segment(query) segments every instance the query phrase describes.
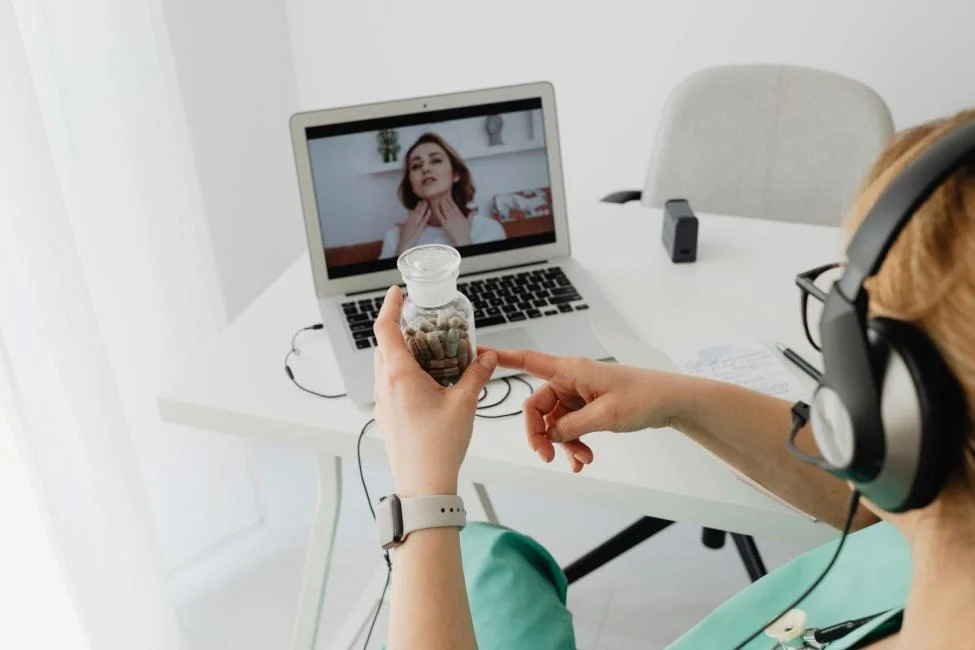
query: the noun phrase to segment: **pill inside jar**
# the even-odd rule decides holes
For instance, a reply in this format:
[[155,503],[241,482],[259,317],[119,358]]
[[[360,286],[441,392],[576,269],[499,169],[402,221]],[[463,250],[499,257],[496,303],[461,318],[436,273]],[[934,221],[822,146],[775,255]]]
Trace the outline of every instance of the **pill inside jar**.
[[444,386],[453,386],[476,356],[473,307],[469,299],[457,290],[461,254],[452,247],[438,244],[417,246],[407,250],[398,258],[398,267],[407,286],[400,323],[406,344],[413,357],[428,374]]

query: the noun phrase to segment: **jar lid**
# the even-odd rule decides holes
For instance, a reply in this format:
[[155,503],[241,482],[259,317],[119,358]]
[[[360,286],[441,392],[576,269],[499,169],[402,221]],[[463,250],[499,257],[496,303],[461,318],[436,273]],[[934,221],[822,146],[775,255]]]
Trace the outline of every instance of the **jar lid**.
[[454,247],[438,244],[416,246],[403,252],[398,259],[397,266],[405,281],[434,282],[458,277],[461,258],[460,254]]

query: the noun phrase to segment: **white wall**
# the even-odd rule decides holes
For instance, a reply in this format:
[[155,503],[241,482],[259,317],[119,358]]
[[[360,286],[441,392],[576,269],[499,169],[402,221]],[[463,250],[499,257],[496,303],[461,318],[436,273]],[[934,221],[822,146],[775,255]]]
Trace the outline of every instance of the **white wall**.
[[373,0],[351,3],[326,3],[315,0],[287,0],[301,107],[308,109],[545,79],[555,83],[567,190],[571,209],[617,188],[641,186],[656,125],[667,93],[684,77],[701,67],[739,62],[772,62],[813,66],[842,73],[870,84],[887,100],[899,127],[975,104],[975,41],[972,37],[975,9],[971,0],[935,0],[923,3],[885,0],[743,0],[735,3],[724,0],[563,2],[559,3],[495,0],[489,3],[445,3],[438,0]]
[[[285,7],[275,0],[229,1],[158,0],[172,58],[193,156],[219,288],[228,319],[232,319],[289,266],[306,248],[287,122],[298,103]],[[169,568],[183,566],[206,551],[266,520],[271,511],[291,508],[296,498],[292,484],[305,485],[292,471],[295,462],[307,461],[301,452],[264,447],[255,453],[251,442],[234,437],[177,428],[180,470],[174,473],[169,462],[148,463],[151,472],[171,488],[158,499],[157,526],[166,545]]]
[[158,20],[156,0],[101,0],[93,7],[66,0],[21,3],[17,4],[38,101],[83,271],[122,405],[167,566],[176,567],[206,548],[258,520],[259,514],[247,464],[246,448],[235,438],[161,423],[156,397],[169,378],[181,370],[227,321],[215,266],[166,35]]
[[284,4],[276,0],[207,0],[160,0],[176,65],[220,281],[230,318],[239,313],[303,251],[305,241],[287,120],[297,107],[297,92]]
[[[376,131],[313,140],[308,144],[315,184],[323,236],[328,248],[382,239],[386,230],[405,219],[407,211],[397,198],[397,190],[402,177],[401,165],[389,170],[383,169],[381,156],[377,151]],[[420,135],[428,131],[436,132],[455,148],[469,167],[476,188],[475,201],[482,216],[490,216],[492,198],[499,193],[538,188],[549,184],[547,161],[543,148],[498,155],[467,158],[469,153],[490,151],[483,116],[445,122],[397,128],[401,148],[399,162],[403,163],[407,151]],[[502,142],[507,145],[523,144],[531,140],[531,111],[503,114]],[[534,135],[544,143],[544,133]]]

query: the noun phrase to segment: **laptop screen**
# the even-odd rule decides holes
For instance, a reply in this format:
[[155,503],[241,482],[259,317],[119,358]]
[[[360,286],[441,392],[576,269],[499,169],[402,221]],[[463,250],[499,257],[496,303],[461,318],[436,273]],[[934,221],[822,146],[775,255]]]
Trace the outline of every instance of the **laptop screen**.
[[453,245],[465,257],[551,243],[556,240],[541,98],[535,98],[306,128],[306,136],[326,264],[330,278],[341,278],[395,268],[399,253],[414,245],[437,243]]

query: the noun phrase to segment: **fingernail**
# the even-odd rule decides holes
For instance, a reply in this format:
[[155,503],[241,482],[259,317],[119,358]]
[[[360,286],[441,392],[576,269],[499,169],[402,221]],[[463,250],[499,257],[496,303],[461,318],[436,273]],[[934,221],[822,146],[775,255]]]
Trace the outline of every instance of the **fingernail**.
[[578,453],[574,453],[573,455],[575,459],[583,465],[588,464],[588,459],[584,456]]
[[547,463],[549,462],[547,458],[543,453],[541,449],[535,449],[536,453],[543,462]]
[[479,364],[486,369],[493,370],[496,364],[497,360],[496,354],[492,352],[488,352],[479,356],[478,359]]

